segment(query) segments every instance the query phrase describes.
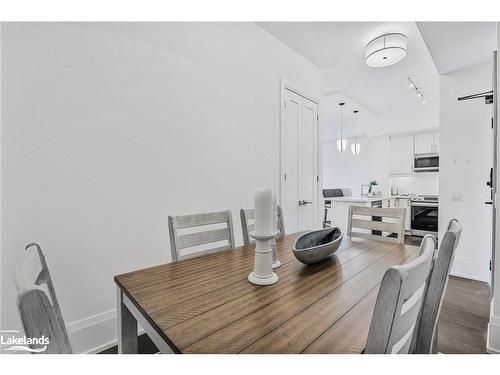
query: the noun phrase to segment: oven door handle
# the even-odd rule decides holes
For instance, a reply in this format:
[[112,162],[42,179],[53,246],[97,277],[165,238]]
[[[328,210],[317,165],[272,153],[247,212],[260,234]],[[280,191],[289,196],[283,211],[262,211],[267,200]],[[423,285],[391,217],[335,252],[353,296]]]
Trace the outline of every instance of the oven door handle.
[[439,171],[439,167],[414,167],[414,171],[417,172],[434,171]]
[[438,203],[431,203],[415,202],[411,202],[411,206],[422,207],[436,208],[438,207]]

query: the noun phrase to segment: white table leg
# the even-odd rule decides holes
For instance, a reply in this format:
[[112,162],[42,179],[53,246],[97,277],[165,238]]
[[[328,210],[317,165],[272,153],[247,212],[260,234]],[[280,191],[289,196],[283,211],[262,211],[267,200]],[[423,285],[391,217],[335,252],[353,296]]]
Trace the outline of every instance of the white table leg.
[[134,354],[138,353],[138,339],[137,335],[138,329],[137,321],[127,307],[123,302],[123,294],[120,288],[117,285],[117,317],[118,325],[117,329],[118,339],[118,354]]

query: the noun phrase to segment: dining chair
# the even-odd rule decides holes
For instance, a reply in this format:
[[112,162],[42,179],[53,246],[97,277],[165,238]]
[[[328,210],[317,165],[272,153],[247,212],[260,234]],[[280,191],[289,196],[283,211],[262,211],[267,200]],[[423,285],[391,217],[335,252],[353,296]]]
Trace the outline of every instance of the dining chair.
[[[249,235],[250,232],[254,230],[255,223],[254,222],[255,217],[255,213],[254,209],[245,209],[241,208],[240,211],[240,215],[242,230],[243,241],[245,246],[256,242]],[[277,207],[277,228],[280,232],[276,238],[282,238],[285,234],[285,230],[283,214],[282,208],[279,204]]]
[[[168,216],[168,221],[170,237],[171,253],[173,262],[180,260],[213,253],[224,250],[232,249],[235,247],[233,226],[231,210],[188,215],[174,216]],[[206,249],[196,249],[197,246],[219,243],[223,241],[227,243],[224,245]],[[212,229],[214,225],[220,226],[220,224],[225,224],[223,228]],[[190,233],[186,233],[189,229],[194,230]],[[188,254],[181,254],[187,250]],[[205,227],[204,231],[199,230]]]
[[413,335],[425,290],[427,278],[429,274],[435,247],[435,238],[431,235],[426,235],[423,240],[421,246],[421,255],[416,259],[405,264],[390,267],[384,274],[377,297],[364,353],[371,354],[407,354],[411,346]]
[[418,323],[416,327],[412,345],[412,352],[420,354],[437,354],[438,326],[438,321],[448,281],[451,268],[459,241],[462,229],[461,225],[456,219],[452,219],[448,225],[448,229],[443,235],[439,249],[436,253],[425,293]]
[[330,209],[331,211],[332,205],[332,201],[328,198],[333,198],[351,195],[350,188],[335,188],[331,189],[323,189],[324,207],[323,221],[322,226],[324,229],[331,226],[333,218],[328,219],[328,213]]
[[50,340],[44,351],[42,345],[30,345],[33,353],[54,354],[71,354],[72,352],[65,324],[62,316],[49,270],[47,266],[46,260],[40,246],[36,242],[26,246],[25,253],[17,263],[14,270],[14,278],[18,294],[17,301],[17,306],[25,333],[27,337],[36,338],[44,337]]
[[[348,226],[347,230],[349,237],[355,236],[381,240],[393,241],[401,244],[404,243],[406,213],[405,208],[383,208],[360,206],[350,206],[348,217]],[[353,228],[364,230],[366,232],[354,231]],[[389,236],[384,235],[384,232],[390,232]],[[380,235],[375,235],[373,231],[380,233]],[[395,233],[396,237],[392,237]]]

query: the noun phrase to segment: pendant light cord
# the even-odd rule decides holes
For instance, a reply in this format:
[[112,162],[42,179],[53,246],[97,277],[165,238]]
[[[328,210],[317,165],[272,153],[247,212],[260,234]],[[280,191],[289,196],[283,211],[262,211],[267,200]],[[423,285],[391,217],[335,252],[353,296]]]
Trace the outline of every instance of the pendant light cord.
[[354,143],[356,146],[357,142],[357,122],[358,110],[355,110],[353,111],[354,115]]
[[343,106],[346,104],[343,102],[341,103],[339,103],[340,109],[340,145],[341,151],[343,148],[344,141],[343,136]]
[[354,112],[355,113],[354,118],[354,142],[355,146],[357,142],[357,132],[356,128],[357,118],[357,114],[358,113]]

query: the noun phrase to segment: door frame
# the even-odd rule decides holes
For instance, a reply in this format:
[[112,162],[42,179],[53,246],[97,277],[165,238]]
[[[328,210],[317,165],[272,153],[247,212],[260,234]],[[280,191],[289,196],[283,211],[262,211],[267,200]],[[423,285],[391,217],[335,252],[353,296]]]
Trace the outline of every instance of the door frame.
[[284,142],[283,138],[284,134],[284,108],[285,98],[284,94],[285,90],[289,90],[302,97],[309,100],[318,106],[318,117],[316,123],[317,130],[316,133],[316,174],[317,178],[316,185],[316,215],[314,215],[314,227],[317,228],[320,222],[321,208],[321,201],[322,172],[322,152],[323,149],[321,141],[322,137],[322,133],[319,121],[319,100],[301,90],[297,89],[295,85],[290,84],[287,80],[280,78],[280,96],[279,101],[280,105],[279,128],[279,157],[278,186],[278,200],[282,205],[282,194],[284,173],[283,169],[284,151]]
[[490,353],[500,353],[500,225],[500,210],[498,206],[500,201],[497,182],[500,177],[500,167],[499,163],[500,147],[500,133],[498,130],[499,101],[498,94],[500,87],[500,83],[498,75],[499,68],[498,51],[494,51],[493,70],[493,126],[494,138],[493,161],[493,183],[492,189],[493,193],[492,206],[492,244],[490,292],[490,313],[487,331],[486,346],[486,351]]

